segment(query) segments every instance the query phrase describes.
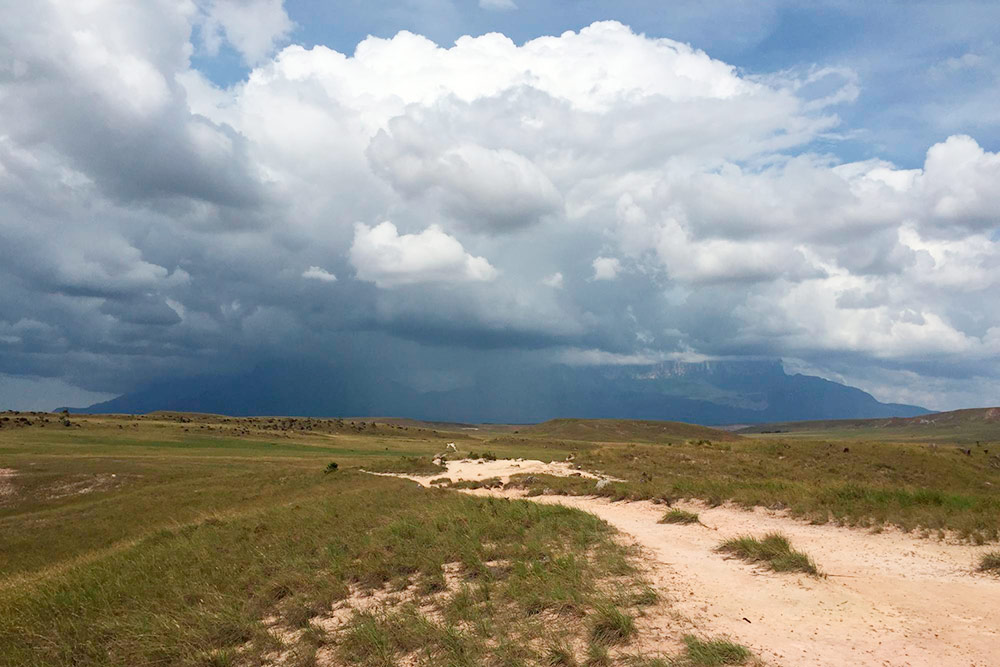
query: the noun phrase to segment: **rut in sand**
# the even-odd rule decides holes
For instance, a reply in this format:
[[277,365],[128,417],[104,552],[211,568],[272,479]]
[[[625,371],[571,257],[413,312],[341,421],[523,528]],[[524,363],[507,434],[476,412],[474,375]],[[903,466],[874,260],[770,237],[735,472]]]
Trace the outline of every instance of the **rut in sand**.
[[[775,512],[676,503],[677,508],[697,510],[704,525],[660,525],[664,507],[650,502],[611,502],[604,498],[580,496],[534,496],[530,501],[560,504],[593,513],[610,524],[639,546],[647,575],[668,598],[671,614],[663,614],[654,630],[666,643],[677,634],[678,615],[706,635],[726,634],[766,660],[785,665],[861,665],[985,667],[997,664],[1000,646],[1000,578],[973,573],[982,548],[923,539],[891,529],[878,533],[829,525],[810,525]],[[714,552],[720,542],[733,536],[784,533],[795,547],[809,554],[829,576],[823,579],[797,574],[774,574]],[[505,483],[511,475],[527,472],[566,475],[576,473],[569,465],[534,461],[448,461],[445,476],[454,481],[500,477]],[[520,489],[477,489],[470,493],[511,498],[522,497]],[[433,477],[406,476],[426,486]]]

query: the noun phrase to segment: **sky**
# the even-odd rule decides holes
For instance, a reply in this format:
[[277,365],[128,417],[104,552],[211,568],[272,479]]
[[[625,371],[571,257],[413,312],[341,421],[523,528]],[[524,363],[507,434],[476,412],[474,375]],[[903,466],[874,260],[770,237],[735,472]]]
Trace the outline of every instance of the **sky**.
[[346,360],[420,390],[462,387],[479,370],[507,363],[606,365],[706,359],[781,358],[790,372],[806,372],[858,386],[880,399],[946,409],[1000,404],[1000,47],[994,34],[1000,11],[996,2],[701,2],[561,0],[150,0],[137,4],[104,0],[0,0],[0,408],[38,409],[87,404],[161,380],[249,371],[261,360],[333,364]]

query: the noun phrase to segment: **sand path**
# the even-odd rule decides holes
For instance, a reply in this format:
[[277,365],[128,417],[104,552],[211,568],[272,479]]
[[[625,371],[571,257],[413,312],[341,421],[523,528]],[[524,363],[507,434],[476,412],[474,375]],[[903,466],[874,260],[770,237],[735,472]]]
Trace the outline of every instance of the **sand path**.
[[[829,525],[812,525],[766,510],[746,511],[729,507],[709,508],[697,503],[677,503],[679,507],[697,511],[705,525],[658,525],[664,506],[646,502],[613,502],[596,497],[538,496],[530,500],[574,507],[599,516],[640,545],[652,582],[668,596],[672,610],[688,618],[703,635],[724,634],[753,649],[763,659],[785,665],[862,665],[982,667],[1000,665],[1000,578],[974,573],[975,563],[985,548],[939,542],[888,530],[879,534]],[[795,547],[811,555],[829,578],[817,579],[803,575],[767,573],[713,552],[715,545],[730,536],[782,531]],[[566,464],[531,461],[452,461],[443,475],[454,481],[524,473],[572,474],[576,471]],[[518,498],[518,490],[480,489],[473,493]],[[431,477],[409,477],[424,485]],[[665,638],[670,631],[668,620],[662,629]]]

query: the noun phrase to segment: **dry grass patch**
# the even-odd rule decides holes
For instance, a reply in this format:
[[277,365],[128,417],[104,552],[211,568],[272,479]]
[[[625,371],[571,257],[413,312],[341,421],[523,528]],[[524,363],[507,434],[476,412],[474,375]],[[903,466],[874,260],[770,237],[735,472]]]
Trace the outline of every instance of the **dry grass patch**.
[[658,523],[665,524],[696,524],[701,523],[697,513],[682,510],[674,508],[665,513]]
[[704,640],[692,635],[688,635],[684,637],[685,649],[685,656],[689,665],[700,667],[720,667],[726,665],[743,665],[752,659],[753,655],[747,648],[723,638],[719,638]]
[[979,571],[993,574],[1000,575],[1000,551],[994,551],[983,554],[978,567]]
[[822,576],[814,561],[806,554],[793,550],[787,538],[779,533],[770,533],[760,539],[749,536],[738,537],[727,540],[718,546],[716,550],[721,553],[727,553],[747,562],[764,564],[776,572],[801,572],[814,576]]

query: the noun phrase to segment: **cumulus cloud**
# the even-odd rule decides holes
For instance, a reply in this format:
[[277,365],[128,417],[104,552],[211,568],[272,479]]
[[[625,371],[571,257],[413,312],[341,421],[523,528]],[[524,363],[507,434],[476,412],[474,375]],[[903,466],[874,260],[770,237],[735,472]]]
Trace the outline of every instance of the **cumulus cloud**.
[[496,279],[497,271],[485,258],[468,254],[459,241],[434,224],[418,234],[399,234],[395,225],[390,222],[383,222],[373,228],[361,223],[356,225],[354,241],[350,250],[350,261],[356,270],[358,279],[375,283],[379,288],[390,288],[402,285],[437,282],[454,283],[469,281],[490,281]]
[[593,273],[592,280],[605,281],[611,281],[616,279],[621,269],[621,263],[617,258],[609,257],[597,257],[592,261]]
[[547,176],[534,164],[522,155],[506,149],[490,149],[474,144],[447,147],[435,146],[426,131],[405,118],[396,118],[389,124],[393,132],[392,138],[381,130],[373,140],[368,153],[375,169],[407,197],[437,197],[444,211],[464,225],[489,231],[503,231],[537,222],[542,216],[557,212],[561,206],[561,196]]
[[[963,365],[974,362],[985,386],[1000,379],[996,358],[1000,336],[998,224],[1000,156],[960,133],[929,147],[922,163],[899,166],[878,158],[852,162],[813,152],[842,122],[833,111],[858,96],[857,76],[841,67],[751,77],[687,44],[638,34],[610,21],[520,44],[498,33],[460,39],[447,49],[413,32],[363,40],[353,54],[293,44],[273,53],[293,32],[286,13],[277,0],[219,1],[208,3],[34,3],[32,13],[11,5],[0,16],[0,298],[0,368],[9,373],[62,378],[97,391],[120,391],[165,374],[203,372],[210,356],[218,372],[242,368],[248,359],[297,352],[328,355],[332,345],[357,358],[387,357],[414,341],[455,349],[531,350],[558,363],[637,363],[677,356],[787,356],[883,387],[903,371],[934,379],[944,392]],[[190,68],[191,35],[200,33],[208,50],[228,42],[255,66],[243,82],[223,90]],[[381,332],[379,354],[365,354],[372,330]]]
[[210,54],[217,55],[224,40],[229,43],[241,56],[247,64],[257,64],[273,53],[277,45],[287,39],[294,27],[283,6],[283,0],[208,0],[204,20],[201,27],[204,46]]
[[311,266],[302,273],[302,277],[306,279],[315,280],[323,282],[335,282],[337,279],[335,275],[318,266]]
[[543,285],[557,289],[562,289],[564,286],[564,275],[560,272],[556,272],[544,278],[541,282]]

